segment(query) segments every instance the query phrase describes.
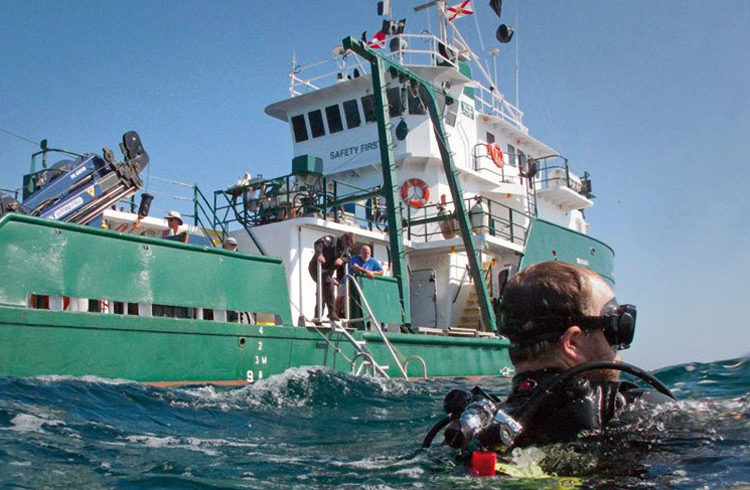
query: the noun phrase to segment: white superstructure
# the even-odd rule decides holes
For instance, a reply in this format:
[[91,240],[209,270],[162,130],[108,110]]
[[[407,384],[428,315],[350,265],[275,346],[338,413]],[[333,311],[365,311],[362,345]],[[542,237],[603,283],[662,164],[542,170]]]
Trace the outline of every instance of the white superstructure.
[[[588,175],[574,175],[569,169],[566,160],[545,144],[532,136],[523,122],[523,113],[504,98],[456,29],[442,38],[429,33],[387,36],[382,51],[453,96],[453,101],[442,101],[445,128],[458,175],[472,219],[483,266],[489,270],[490,295],[497,295],[497,270],[517,263],[531,218],[538,217],[585,234],[588,228],[582,211],[592,205]],[[413,86],[388,74],[388,98],[398,182],[404,186],[403,214],[410,224],[405,227],[404,242],[411,279],[413,325],[421,328],[477,327],[479,323],[475,297],[466,272],[467,260],[460,237],[451,231],[451,221],[429,222],[429,218],[452,211],[450,193],[430,120]],[[289,124],[294,157],[309,156],[321,159],[326,188],[317,191],[336,198],[383,185],[372,83],[369,65],[350,52],[334,46],[332,58],[304,66],[295,65],[290,75],[290,97],[266,107],[267,114]],[[244,207],[256,213],[263,206],[281,209],[251,229],[254,237],[264,250],[284,258],[288,274],[293,317],[313,317],[316,286],[307,271],[314,241],[322,235],[354,231],[359,243],[371,244],[375,256],[389,269],[388,237],[377,217],[377,200],[354,202],[326,212],[304,213],[295,193],[311,186],[310,175],[282,181],[273,197],[258,186],[244,187]],[[242,251],[258,251],[249,235],[242,231],[236,233]],[[418,179],[420,185],[408,185],[410,179]]]

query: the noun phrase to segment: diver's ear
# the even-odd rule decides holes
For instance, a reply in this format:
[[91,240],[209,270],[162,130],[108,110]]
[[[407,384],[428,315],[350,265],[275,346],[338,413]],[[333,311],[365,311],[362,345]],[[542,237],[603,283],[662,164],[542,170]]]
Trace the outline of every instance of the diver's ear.
[[577,326],[570,326],[563,334],[560,338],[560,350],[568,365],[573,366],[585,361],[585,355],[582,344],[584,334],[581,328]]

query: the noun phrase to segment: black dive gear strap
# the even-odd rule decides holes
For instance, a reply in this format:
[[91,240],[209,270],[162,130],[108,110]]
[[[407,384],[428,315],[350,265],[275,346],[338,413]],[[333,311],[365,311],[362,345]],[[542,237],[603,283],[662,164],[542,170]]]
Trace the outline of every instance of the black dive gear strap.
[[468,447],[473,440],[477,440],[482,447],[512,447],[541,408],[553,397],[568,385],[575,376],[587,371],[603,369],[610,369],[627,372],[643,380],[664,395],[674,400],[675,398],[668,388],[651,374],[631,364],[615,361],[594,361],[575,366],[556,375],[550,380],[539,387],[523,406],[512,412],[521,414],[514,418],[496,396],[489,394],[479,387],[475,387],[470,391],[459,389],[452,390],[446,397],[443,407],[449,415],[438,422],[428,433],[423,442],[422,447],[430,447],[435,436],[444,428],[445,444],[457,449]]
[[585,330],[592,330],[601,329],[610,345],[619,350],[627,349],[633,341],[637,314],[636,306],[631,304],[617,305],[614,301],[606,305],[601,315],[595,316],[579,316],[551,315],[534,317],[522,322],[515,322],[511,320],[503,320],[499,328],[500,333],[508,337],[513,344],[524,345],[532,345],[543,340],[550,340],[559,338],[570,326],[576,325]]

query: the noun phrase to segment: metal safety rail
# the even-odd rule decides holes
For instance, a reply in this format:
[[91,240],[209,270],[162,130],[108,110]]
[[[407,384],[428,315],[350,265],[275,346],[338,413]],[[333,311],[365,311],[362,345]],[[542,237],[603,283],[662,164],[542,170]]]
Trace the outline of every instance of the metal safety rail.
[[[460,72],[462,63],[459,59],[471,59],[471,68],[483,77],[485,81],[473,80],[475,109],[481,113],[500,118],[525,132],[529,132],[523,123],[523,112],[507,100],[502,93],[498,90],[477,54],[470,50],[465,40],[455,30],[453,43],[445,42],[431,33],[413,34],[405,33],[388,37],[384,56],[398,63],[411,68],[420,67],[449,67]],[[293,97],[317,90],[345,80],[367,75],[369,66],[362,63],[361,59],[342,47],[338,47],[333,56],[327,59],[302,65],[293,60],[293,67],[289,75],[290,80],[289,93]]]
[[[528,213],[521,211],[492,199],[482,196],[482,200],[486,206],[486,211],[482,211],[480,216],[475,216],[477,213],[471,211],[472,206],[476,201],[475,197],[465,198],[464,206],[468,209],[470,218],[479,220],[482,224],[472,225],[472,231],[476,234],[487,234],[501,238],[515,244],[524,245],[529,224],[532,217]],[[428,204],[418,209],[406,207],[405,215],[407,222],[407,238],[411,240],[421,240],[425,242],[459,236],[458,225],[449,224],[447,229],[443,223],[450,222],[456,219],[453,213],[446,210],[453,205],[452,200],[445,203]]]
[[[402,354],[403,362],[399,359],[399,353],[385,334],[365,295],[354,276],[347,271],[343,276],[346,283],[346,318],[339,321],[343,324],[369,320],[380,336],[403,377],[408,378],[406,366],[410,360],[418,360],[422,364],[425,378],[427,377],[426,363],[420,356],[414,355],[405,358]],[[382,366],[376,362],[373,355],[365,346],[364,341],[357,341],[343,326],[338,324],[335,319],[330,321],[335,332],[342,334],[352,345],[356,352],[355,358],[350,361],[354,370],[356,358],[362,357],[372,364],[373,370],[385,377],[389,377]],[[350,319],[349,305],[350,285],[353,285],[360,299],[366,316],[362,318]],[[317,291],[316,318],[315,322],[319,323],[323,313],[323,303],[322,264],[317,262]]]
[[590,172],[584,171],[581,176],[570,171],[567,158],[561,155],[549,155],[532,159],[536,167],[537,176],[536,183],[539,189],[544,189],[566,187],[588,199],[593,198]]
[[[377,319],[355,277],[350,274],[345,274],[345,278],[347,282],[347,286],[351,284],[356,289],[367,316],[363,320],[369,319],[371,324],[379,334],[387,348],[403,377],[408,378],[404,365],[399,359],[397,355],[397,351],[383,331],[380,323]],[[342,328],[341,330],[346,330]]]

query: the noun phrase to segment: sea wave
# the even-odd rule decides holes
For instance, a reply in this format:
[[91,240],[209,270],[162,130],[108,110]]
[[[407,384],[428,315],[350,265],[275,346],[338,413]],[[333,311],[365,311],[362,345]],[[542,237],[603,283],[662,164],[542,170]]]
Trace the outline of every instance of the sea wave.
[[[49,376],[33,378],[0,377],[0,480],[6,486],[77,488],[81,487],[270,488],[440,488],[451,486],[535,488],[559,486],[560,480],[502,477],[492,480],[472,480],[447,448],[438,446],[423,451],[419,446],[428,429],[443,415],[442,397],[453,387],[472,388],[474,381],[461,379],[414,382],[364,377],[313,367],[297,368],[241,388],[202,386],[163,388],[128,381],[89,377]],[[646,416],[626,418],[597,442],[584,438],[576,443],[525,449],[511,455],[516,465],[542,464],[560,475],[578,474],[584,486],[641,488],[664,487],[725,487],[744,484],[750,461],[750,400],[746,388],[750,382],[750,363],[746,358],[702,364],[692,363],[660,369],[655,374],[679,397],[677,402],[657,407],[643,407]],[[483,379],[480,385],[502,396],[510,389],[505,377]]]

